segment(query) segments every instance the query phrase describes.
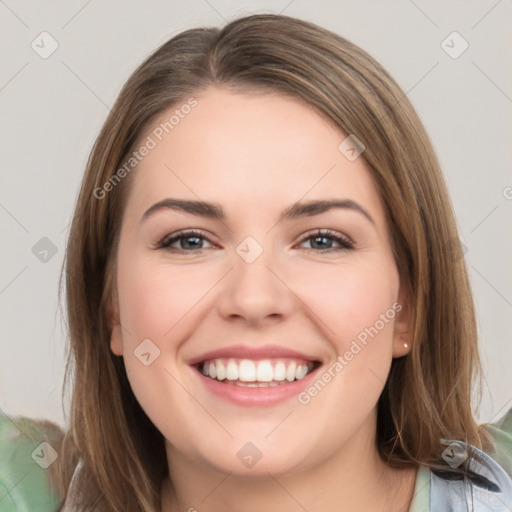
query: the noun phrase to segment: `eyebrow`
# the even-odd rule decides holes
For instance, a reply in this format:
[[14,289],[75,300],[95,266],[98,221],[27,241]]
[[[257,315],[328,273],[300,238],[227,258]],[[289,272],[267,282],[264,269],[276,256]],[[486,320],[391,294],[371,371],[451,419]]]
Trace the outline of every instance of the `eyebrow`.
[[[290,220],[298,218],[309,217],[321,214],[333,209],[346,209],[358,212],[368,219],[371,223],[375,225],[375,221],[367,211],[359,204],[349,199],[335,199],[331,200],[313,200],[305,202],[299,202],[293,204],[281,213],[278,222],[285,220]],[[184,200],[171,198],[167,198],[158,202],[149,208],[142,216],[141,221],[145,220],[153,215],[157,212],[170,209],[180,211],[202,217],[217,220],[224,220],[226,216],[221,205],[202,201]]]

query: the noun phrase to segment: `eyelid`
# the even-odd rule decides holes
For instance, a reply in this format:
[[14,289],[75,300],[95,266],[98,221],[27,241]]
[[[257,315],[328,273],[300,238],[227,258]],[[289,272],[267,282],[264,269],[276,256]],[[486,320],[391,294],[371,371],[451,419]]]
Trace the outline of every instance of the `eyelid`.
[[323,252],[335,251],[344,249],[347,250],[355,248],[355,244],[352,239],[348,236],[339,232],[326,228],[318,228],[303,235],[302,235],[298,243],[299,245],[305,241],[316,236],[320,237],[323,236],[331,238],[337,242],[341,246],[338,248],[334,248],[322,250],[308,249],[313,251],[322,253]]
[[[210,238],[205,232],[199,229],[184,229],[171,233],[167,234],[162,238],[159,239],[156,244],[156,249],[169,249],[171,244],[175,242],[181,238],[192,237],[197,237],[205,240],[213,246],[215,246],[214,242]],[[176,251],[181,252],[194,253],[192,252],[203,250],[201,249],[191,250],[187,251],[181,250],[176,248]]]
[[348,242],[354,243],[349,236],[337,231],[327,228],[316,228],[309,231],[302,235],[300,239],[303,240],[311,236],[315,235],[319,236],[323,235],[342,238]]
[[[324,249],[305,248],[306,250],[321,253],[333,252],[354,249],[355,244],[349,236],[327,228],[317,228],[307,232],[301,236],[296,245],[300,245],[305,241],[315,237],[327,237],[332,239],[339,244],[339,247]],[[176,252],[182,254],[186,253],[193,254],[209,248],[205,248],[186,250],[175,248],[171,248],[171,244],[183,238],[196,237],[206,241],[214,247],[217,245],[210,240],[209,234],[199,229],[190,228],[177,231],[166,235],[156,243],[155,249],[166,249],[172,252]]]

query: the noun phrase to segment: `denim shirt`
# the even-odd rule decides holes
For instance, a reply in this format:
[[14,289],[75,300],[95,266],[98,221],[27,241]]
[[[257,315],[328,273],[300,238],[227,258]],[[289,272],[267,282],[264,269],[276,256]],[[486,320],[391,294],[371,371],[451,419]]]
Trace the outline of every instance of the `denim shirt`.
[[512,478],[492,457],[475,447],[459,441],[448,441],[450,446],[458,446],[469,458],[469,469],[475,473],[474,478],[451,479],[445,475],[441,475],[425,467],[420,467],[417,476],[413,500],[408,512],[512,512]]
[[[512,407],[498,423],[484,425],[491,435],[495,444],[493,453],[488,454],[475,447],[456,440],[444,442],[452,449],[470,458],[468,464],[475,476],[471,478],[455,479],[446,474],[441,475],[424,466],[420,466],[417,473],[413,499],[408,512],[512,512]],[[62,505],[59,500],[49,478],[48,467],[54,460],[56,453],[51,452],[51,446],[58,446],[59,437],[57,429],[43,426],[27,418],[11,418],[0,413],[0,512],[58,512]],[[74,507],[67,502],[65,510],[72,512]]]

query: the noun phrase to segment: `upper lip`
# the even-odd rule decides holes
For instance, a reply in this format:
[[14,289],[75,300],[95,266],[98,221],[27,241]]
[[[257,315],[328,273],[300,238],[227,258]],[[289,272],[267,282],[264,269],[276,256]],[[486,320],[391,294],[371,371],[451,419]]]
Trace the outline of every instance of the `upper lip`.
[[213,350],[191,359],[189,364],[194,365],[208,360],[224,358],[250,359],[255,360],[274,358],[295,358],[307,361],[318,361],[318,359],[298,351],[281,346],[275,345],[256,346],[240,345],[233,345]]

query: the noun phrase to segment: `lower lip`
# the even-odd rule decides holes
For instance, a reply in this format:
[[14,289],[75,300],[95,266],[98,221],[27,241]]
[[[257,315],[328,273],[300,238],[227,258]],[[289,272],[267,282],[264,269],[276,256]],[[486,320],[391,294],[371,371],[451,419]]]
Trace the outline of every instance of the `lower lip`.
[[252,387],[238,386],[234,384],[230,384],[225,381],[221,382],[204,376],[197,368],[193,368],[194,373],[196,374],[208,391],[215,395],[238,405],[247,406],[270,406],[296,397],[306,388],[310,385],[315,375],[319,368],[315,369],[302,379],[287,383],[275,386],[261,387]]

